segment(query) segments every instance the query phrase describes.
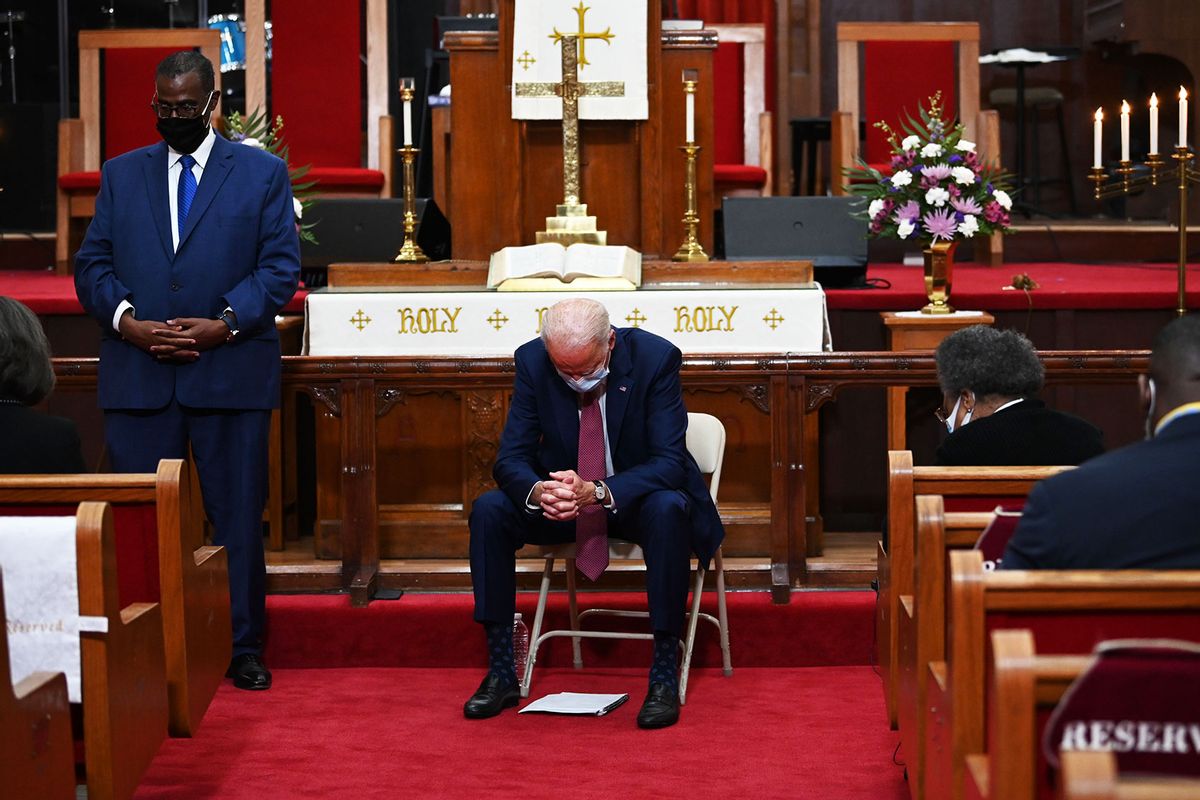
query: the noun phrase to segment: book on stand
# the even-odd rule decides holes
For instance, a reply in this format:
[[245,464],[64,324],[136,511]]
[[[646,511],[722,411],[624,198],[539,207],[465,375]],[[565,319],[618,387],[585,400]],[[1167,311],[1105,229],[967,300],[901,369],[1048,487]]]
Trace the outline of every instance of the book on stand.
[[641,254],[628,247],[576,243],[566,247],[553,242],[519,247],[506,247],[491,255],[488,276],[488,287],[504,291],[557,291],[568,290],[589,291],[632,290],[641,285]]

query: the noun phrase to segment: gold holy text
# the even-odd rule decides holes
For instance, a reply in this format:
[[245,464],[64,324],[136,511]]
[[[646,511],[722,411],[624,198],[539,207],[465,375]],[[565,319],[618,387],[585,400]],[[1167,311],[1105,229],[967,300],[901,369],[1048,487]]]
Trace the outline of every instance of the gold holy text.
[[404,307],[397,310],[400,316],[401,324],[398,333],[403,334],[415,334],[422,335],[440,333],[457,333],[458,329],[456,324],[457,318],[463,307],[448,308],[444,307]]
[[732,332],[734,328],[734,316],[739,306],[726,307],[721,305],[694,306],[678,306],[674,308],[676,315],[675,332],[704,332],[715,331]]

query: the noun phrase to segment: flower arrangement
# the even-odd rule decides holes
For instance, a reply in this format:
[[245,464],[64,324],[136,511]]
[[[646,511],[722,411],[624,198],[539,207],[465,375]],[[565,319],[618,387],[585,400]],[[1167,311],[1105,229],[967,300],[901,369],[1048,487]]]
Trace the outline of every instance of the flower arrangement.
[[949,242],[995,232],[1008,232],[1012,205],[1008,175],[995,164],[983,163],[976,151],[976,144],[963,138],[962,123],[950,125],[944,120],[940,92],[929,98],[929,109],[919,108],[919,120],[908,116],[903,126],[903,139],[884,122],[875,123],[887,136],[892,149],[891,174],[887,175],[860,160],[858,165],[846,171],[853,181],[848,188],[849,192],[867,199],[865,210],[858,213],[868,222],[870,237],[891,237],[930,244],[938,241]]
[[288,146],[282,137],[284,124],[281,116],[276,116],[273,124],[269,124],[265,115],[258,110],[245,117],[235,110],[224,117],[224,131],[229,140],[261,149],[280,157],[287,164],[289,177],[292,187],[294,209],[297,231],[302,241],[317,244],[317,239],[312,230],[314,223],[302,223],[304,211],[309,208],[316,198],[315,181],[305,179],[311,165],[293,167],[290,163]]

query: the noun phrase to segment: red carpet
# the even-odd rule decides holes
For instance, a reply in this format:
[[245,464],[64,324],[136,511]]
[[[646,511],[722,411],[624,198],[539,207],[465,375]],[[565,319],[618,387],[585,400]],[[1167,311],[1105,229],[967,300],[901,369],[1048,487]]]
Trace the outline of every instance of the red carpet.
[[[265,657],[272,668],[391,667],[479,667],[485,663],[481,628],[472,621],[472,599],[470,594],[408,594],[396,601],[375,601],[365,608],[351,608],[347,595],[276,595],[268,598],[268,642]],[[773,605],[767,592],[728,592],[731,646],[735,667],[791,667],[864,665],[871,664],[875,594],[861,591],[794,592],[789,605]],[[649,663],[649,644],[643,641],[585,641],[585,665],[601,667],[640,667]],[[715,626],[703,622],[697,632],[695,662],[699,667],[721,665]],[[636,593],[580,593],[581,606],[598,605],[621,608],[644,608],[644,596]],[[538,664],[570,667],[570,641],[566,638],[551,640],[548,649],[539,652]],[[548,618],[553,627],[567,628],[565,593],[552,593]],[[531,628],[536,604],[536,593],[521,593],[517,607]],[[702,609],[715,615],[715,593],[706,593]]]
[[870,668],[745,669],[736,666],[730,679],[713,670],[694,674],[688,701],[675,728],[641,732],[634,723],[647,680],[643,670],[592,671],[554,670],[536,675],[532,696],[563,690],[630,693],[630,701],[603,718],[576,718],[506,712],[493,720],[469,721],[461,716],[461,705],[482,677],[475,669],[278,669],[271,691],[251,694],[223,686],[194,739],[166,741],[135,797],[186,800],[204,798],[566,798],[757,798],[899,800],[908,796],[901,769],[891,761],[897,735],[887,729],[879,679]]

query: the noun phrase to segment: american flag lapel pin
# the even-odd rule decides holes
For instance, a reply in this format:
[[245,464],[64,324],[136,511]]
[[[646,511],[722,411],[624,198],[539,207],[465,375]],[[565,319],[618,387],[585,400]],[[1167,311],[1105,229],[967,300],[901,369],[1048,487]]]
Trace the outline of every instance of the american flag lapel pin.
[[627,391],[627,387],[625,386],[620,386],[619,389],[619,391],[623,392]]

